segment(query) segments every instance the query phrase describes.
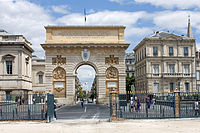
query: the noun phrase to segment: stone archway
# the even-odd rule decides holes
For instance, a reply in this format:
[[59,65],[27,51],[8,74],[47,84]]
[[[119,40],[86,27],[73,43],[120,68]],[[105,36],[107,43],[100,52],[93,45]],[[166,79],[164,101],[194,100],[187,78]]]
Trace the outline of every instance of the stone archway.
[[[46,61],[45,70],[46,92],[53,92],[57,99],[57,101],[63,104],[71,105],[75,104],[75,94],[76,71],[78,67],[84,64],[92,66],[96,72],[96,80],[98,100],[99,104],[109,104],[109,98],[108,94],[112,91],[121,92],[125,92],[125,60],[124,62],[125,54],[125,50],[128,48],[129,44],[125,42],[124,38],[124,34],[125,26],[48,26],[45,27],[46,31],[46,40],[45,44],[40,44],[45,51]],[[54,69],[56,70],[57,66],[66,75],[61,78],[54,78]]]

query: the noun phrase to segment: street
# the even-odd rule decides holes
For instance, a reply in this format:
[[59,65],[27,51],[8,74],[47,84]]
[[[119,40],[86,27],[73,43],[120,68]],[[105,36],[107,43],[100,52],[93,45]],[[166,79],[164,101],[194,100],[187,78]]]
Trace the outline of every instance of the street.
[[73,119],[71,120],[76,119],[109,119],[110,111],[109,113],[109,108],[107,106],[103,105],[97,105],[93,103],[85,103],[83,109],[80,104],[80,103],[75,104],[77,105],[71,106],[65,106],[61,108],[56,111],[58,120],[61,119]]

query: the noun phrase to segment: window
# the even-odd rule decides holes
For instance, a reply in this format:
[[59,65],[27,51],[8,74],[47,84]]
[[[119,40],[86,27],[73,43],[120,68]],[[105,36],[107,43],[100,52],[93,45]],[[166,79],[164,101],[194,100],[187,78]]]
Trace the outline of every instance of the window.
[[158,56],[158,47],[153,47],[153,56]]
[[189,91],[189,83],[186,82],[185,85],[185,90],[188,91]]
[[196,80],[200,80],[200,71],[197,71],[196,74]]
[[172,64],[169,64],[169,73],[171,73],[171,74],[175,72],[174,66],[176,65]]
[[40,74],[39,77],[39,84],[42,84],[43,82],[43,75]]
[[170,92],[173,92],[174,90],[174,83],[171,82],[170,85]]
[[169,56],[173,56],[174,55],[173,51],[173,47],[169,47]]
[[129,73],[127,73],[128,78],[129,77]]
[[158,93],[159,87],[159,83],[154,83],[154,93]]
[[129,67],[127,65],[126,70],[129,71]]
[[184,67],[184,72],[185,74],[189,74],[190,73],[189,70],[189,64],[185,64]]
[[184,47],[184,56],[188,56],[188,47]]
[[159,74],[159,65],[158,64],[154,64],[153,67],[153,74]]
[[199,67],[199,61],[197,61],[196,64],[197,67]]
[[6,61],[6,70],[7,74],[12,74],[12,61]]

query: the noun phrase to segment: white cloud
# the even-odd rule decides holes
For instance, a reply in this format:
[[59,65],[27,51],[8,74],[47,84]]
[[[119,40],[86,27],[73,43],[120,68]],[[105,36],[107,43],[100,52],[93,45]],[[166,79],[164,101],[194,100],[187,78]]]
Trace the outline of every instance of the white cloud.
[[114,2],[122,4],[124,1],[125,0],[109,0],[110,2]]
[[190,14],[191,18],[191,26],[199,31],[200,29],[200,18],[197,16],[200,16],[200,12],[184,11],[162,11],[164,12],[155,13],[154,16],[153,21],[159,30],[160,29],[167,29],[171,31],[177,31],[181,33],[185,33],[187,32],[188,14]]
[[200,0],[134,0],[135,2],[140,3],[148,3],[152,5],[161,7],[169,9],[176,8],[183,9],[198,8],[200,7]]
[[11,1],[0,1],[0,17],[1,19],[0,24],[0,28],[3,29],[7,30],[9,33],[14,34],[21,34],[25,36],[33,45],[34,50],[41,50],[41,48],[40,43],[44,43],[45,39],[45,31],[44,26],[49,24],[53,24],[52,17],[41,7],[37,5],[24,0],[13,1],[9,0]]
[[57,6],[52,6],[52,10],[57,13],[65,14],[69,13],[69,11],[70,7],[66,5],[59,5]]

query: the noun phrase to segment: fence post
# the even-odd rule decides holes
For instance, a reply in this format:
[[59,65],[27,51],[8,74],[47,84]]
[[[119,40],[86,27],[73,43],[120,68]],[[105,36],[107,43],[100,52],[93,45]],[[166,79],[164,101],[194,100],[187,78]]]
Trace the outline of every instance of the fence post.
[[54,110],[54,95],[52,94],[47,94],[47,122],[51,122],[53,118]]
[[112,116],[113,112],[112,107],[112,94],[111,92],[109,96],[110,100],[109,98],[110,104],[110,117],[109,121],[111,122],[112,120]]
[[174,103],[175,113],[175,117],[180,117],[180,92],[176,87],[176,90],[174,92]]

